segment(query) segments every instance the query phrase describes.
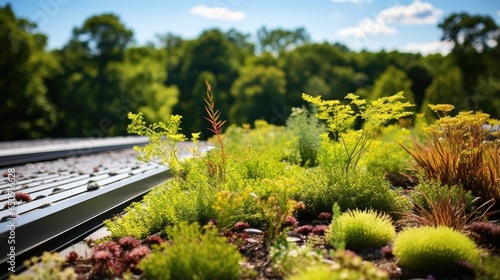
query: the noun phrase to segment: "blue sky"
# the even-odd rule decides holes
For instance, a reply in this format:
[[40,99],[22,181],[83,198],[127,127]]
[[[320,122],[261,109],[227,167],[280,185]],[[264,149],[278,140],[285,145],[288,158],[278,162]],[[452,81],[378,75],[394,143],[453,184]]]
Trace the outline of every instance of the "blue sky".
[[49,35],[49,49],[62,47],[69,40],[73,28],[81,25],[90,16],[109,12],[116,14],[126,26],[134,31],[134,37],[137,43],[155,42],[156,34],[173,33],[187,39],[196,37],[204,30],[211,28],[218,28],[224,31],[234,28],[241,32],[249,33],[254,37],[257,30],[265,25],[268,29],[278,28],[293,29],[303,26],[309,33],[314,42],[340,42],[355,50],[367,49],[372,51],[394,50],[429,53],[440,52],[445,53],[452,47],[439,41],[442,33],[436,25],[453,12],[466,12],[472,14],[488,15],[500,24],[500,0],[466,0],[460,1],[446,0],[442,1],[426,0],[318,0],[311,1],[299,0],[208,0],[160,1],[144,0],[140,1],[118,0],[0,0],[0,6],[10,3],[17,16],[26,18],[37,23],[40,31]]

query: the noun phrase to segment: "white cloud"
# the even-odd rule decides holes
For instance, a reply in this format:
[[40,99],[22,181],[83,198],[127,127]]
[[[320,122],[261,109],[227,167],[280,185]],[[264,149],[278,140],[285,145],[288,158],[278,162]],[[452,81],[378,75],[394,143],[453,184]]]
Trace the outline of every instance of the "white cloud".
[[[339,30],[338,33],[341,36],[353,36],[357,37],[374,36],[397,34],[397,29],[388,25],[389,24],[404,24],[411,25],[436,24],[440,15],[442,14],[442,10],[434,7],[431,3],[415,0],[410,5],[405,6],[398,4],[380,11],[374,19],[368,18],[364,18],[358,22],[357,26],[344,28]],[[349,1],[347,0],[331,0],[334,1]],[[360,0],[351,0],[354,1],[362,1]]]
[[362,3],[364,2],[368,3],[372,1],[373,0],[331,0],[332,2],[341,3]]
[[373,20],[369,18],[365,18],[359,21],[357,26],[344,28],[339,30],[338,33],[341,36],[353,36],[358,37],[371,36],[375,36],[393,34],[397,33],[397,30],[393,28],[387,26],[384,22],[378,21]]
[[420,53],[424,55],[435,53],[441,53],[442,55],[446,55],[450,52],[453,47],[453,43],[451,42],[435,41],[431,42],[421,43],[409,43],[405,45],[399,49],[400,51],[416,53]]
[[500,18],[500,10],[499,11],[498,9],[497,14]]
[[400,5],[402,4],[397,4],[389,8],[383,10],[378,14],[378,18],[384,22],[389,23],[395,23],[411,25],[436,24],[440,15],[442,14],[442,10],[434,7],[431,3],[423,2],[419,0],[414,0],[410,5],[406,6]]
[[232,11],[222,7],[208,7],[205,5],[198,5],[190,9],[190,13],[195,15],[199,15],[204,17],[208,19],[219,20],[231,20],[235,21],[237,20],[241,20],[245,18],[245,13],[237,11]]

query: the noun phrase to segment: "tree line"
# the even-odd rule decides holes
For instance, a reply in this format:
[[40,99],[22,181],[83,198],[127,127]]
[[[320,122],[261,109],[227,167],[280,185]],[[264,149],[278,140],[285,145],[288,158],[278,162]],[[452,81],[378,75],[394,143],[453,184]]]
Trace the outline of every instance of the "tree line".
[[226,32],[216,29],[205,30],[196,39],[186,39],[171,33],[159,36],[158,44],[134,45],[134,34],[113,14],[103,14],[90,17],[81,26],[74,28],[70,40],[60,49],[46,50],[47,36],[37,31],[36,24],[24,18],[18,18],[8,4],[0,9],[0,90],[2,97],[0,113],[3,128],[0,140],[28,139],[50,137],[106,137],[126,134],[127,112],[143,112],[147,121],[166,121],[172,113],[183,115],[183,133],[207,132],[204,117],[205,78],[213,85],[216,101],[223,118],[234,124],[252,123],[259,118],[278,125],[284,123],[292,107],[305,106],[300,94],[322,95],[323,99],[342,99],[348,93],[355,93],[370,100],[404,91],[407,98],[415,105],[415,112],[426,112],[427,104],[448,103],[455,105],[456,110],[480,110],[500,118],[500,28],[490,16],[472,15],[461,13],[449,15],[439,25],[443,33],[442,40],[455,43],[451,53],[445,56],[439,54],[423,55],[414,53],[354,51],[339,43],[313,42],[304,27],[293,30],[278,29],[270,30],[263,27],[257,31],[256,38],[233,29]]

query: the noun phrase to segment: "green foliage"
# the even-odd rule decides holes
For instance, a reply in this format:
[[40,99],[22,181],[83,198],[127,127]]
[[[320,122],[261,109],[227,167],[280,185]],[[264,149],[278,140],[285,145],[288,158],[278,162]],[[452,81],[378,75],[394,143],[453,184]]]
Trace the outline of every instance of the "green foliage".
[[296,152],[292,154],[291,162],[304,166],[315,166],[319,163],[317,159],[322,139],[321,136],[325,131],[325,127],[320,124],[316,118],[308,114],[308,113],[305,109],[297,108],[292,108],[292,113],[286,123],[287,129],[291,136],[295,138],[294,145]]
[[302,203],[289,198],[289,192],[287,189],[286,181],[280,180],[282,181],[274,181],[275,189],[270,196],[261,198],[257,203],[257,207],[261,217],[267,227],[266,240],[268,244],[272,244],[283,231],[283,225],[287,217],[293,216],[294,212],[305,207],[306,206]]
[[408,67],[407,76],[411,81],[411,90],[414,96],[416,106],[415,111],[419,112],[422,107],[423,102],[425,97],[425,92],[432,82],[433,80],[433,74],[431,68],[429,64],[425,62],[413,62],[409,68]]
[[372,210],[364,210],[362,211],[357,209],[355,210],[348,210],[344,212],[335,220],[330,225],[327,232],[327,240],[332,244],[338,244],[345,241],[346,248],[354,250],[358,250],[366,248],[379,248],[385,245],[394,239],[396,232],[390,217]]
[[463,73],[463,78],[462,82],[464,91],[468,94],[467,99],[463,100],[459,103],[450,103],[460,107],[461,110],[471,108],[472,103],[472,109],[481,109],[498,117],[499,115],[498,105],[500,100],[498,98],[498,80],[499,76],[498,71],[493,70],[496,66],[496,59],[500,53],[499,38],[498,33],[500,28],[493,18],[485,15],[469,14],[462,12],[452,14],[443,19],[438,26],[442,29],[443,33],[442,39],[453,43],[453,48],[449,56]]
[[326,235],[330,235],[331,243],[334,247],[335,248],[340,251],[345,250],[346,245],[345,242],[345,236],[346,235],[336,234],[342,232],[340,220],[341,210],[337,202],[335,202],[332,207],[333,217],[333,219],[329,226],[329,232],[331,232]]
[[46,52],[47,37],[36,31],[36,24],[26,19],[17,19],[9,3],[5,7],[0,7],[0,58],[0,90],[2,97],[2,103],[0,107],[0,116],[3,121],[2,128],[3,132],[0,141],[46,137],[50,133],[57,123],[55,109],[48,96],[48,90],[45,81],[60,69],[54,56]]
[[33,279],[42,280],[77,280],[77,275],[73,268],[69,267],[62,269],[67,259],[56,253],[44,252],[40,259],[33,257],[29,260],[25,261],[23,265],[30,270],[20,275],[15,275],[11,274],[9,279],[14,280],[29,280]]
[[420,185],[412,192],[411,196],[415,202],[413,212],[407,214],[405,221],[422,226],[446,226],[461,232],[468,233],[470,225],[474,222],[483,220],[488,215],[493,213],[487,213],[494,204],[492,199],[477,207],[474,205],[477,200],[473,198],[470,192],[465,191],[461,186],[441,186],[437,183],[429,182],[425,182]]
[[217,29],[204,30],[195,40],[182,40],[178,44],[173,46],[168,54],[172,55],[175,62],[168,68],[168,84],[177,85],[181,93],[178,104],[174,108],[174,112],[183,116],[191,116],[183,121],[183,130],[188,133],[204,131],[204,127],[202,121],[205,114],[204,105],[202,101],[205,94],[205,84],[203,80],[213,78],[206,74],[211,73],[214,79],[208,81],[212,83],[217,83],[217,101],[218,107],[222,114],[221,119],[226,119],[234,100],[230,93],[233,82],[238,78],[238,68],[243,64],[239,57],[244,49],[237,46],[233,40],[229,40],[226,34]]
[[[128,236],[132,236],[138,238],[143,238],[151,234],[162,230],[168,225],[175,225],[182,221],[194,222],[203,216],[203,206],[210,207],[205,205],[211,203],[211,200],[201,195],[205,193],[202,187],[198,190],[186,191],[178,182],[172,181],[168,181],[163,185],[156,188],[143,197],[143,201],[134,203],[127,207],[124,214],[104,221],[105,225],[111,233],[113,238],[119,238]],[[201,203],[204,199],[209,201],[205,203]]]
[[[344,98],[350,100],[350,104],[341,104],[339,100],[322,100],[320,96],[315,97],[305,94],[302,95],[304,100],[319,107],[317,115],[319,119],[326,120],[328,129],[332,132],[336,140],[342,144],[342,152],[345,156],[346,162],[342,164],[346,174],[349,173],[349,170],[355,168],[359,161],[365,153],[376,136],[379,129],[390,121],[413,114],[405,110],[412,105],[408,102],[401,102],[400,100],[404,99],[402,91],[396,94],[388,97],[382,97],[372,101],[367,105],[366,101],[353,94],[349,94]],[[346,132],[354,123],[359,118],[365,121],[363,129],[360,132],[353,146],[348,146],[347,141],[344,136]]]
[[[227,141],[227,153],[232,155],[234,159],[248,155],[249,151],[268,156],[273,159],[280,160],[290,157],[293,149],[292,147],[293,142],[288,135],[285,127],[273,125],[263,120],[256,120],[252,129],[250,124],[245,124],[241,126],[230,125],[224,134]],[[211,138],[209,141],[214,142]]]
[[250,148],[245,149],[246,154],[242,155],[238,162],[240,169],[241,175],[246,179],[260,180],[263,179],[272,179],[277,178],[284,175],[285,171],[288,166],[286,162],[279,162],[279,158],[273,155],[268,152],[259,152]]
[[101,14],[103,15],[93,16],[86,20],[82,26],[74,28],[73,32],[72,41],[78,42],[85,52],[89,53],[96,56],[95,58],[101,66],[110,60],[119,60],[124,53],[127,46],[133,39],[133,32],[125,27],[117,16],[113,14]]
[[217,228],[221,231],[232,228],[236,222],[241,221],[247,221],[252,219],[251,214],[246,211],[249,207],[248,203],[255,203],[256,199],[252,197],[248,191],[235,192],[225,191],[218,191],[215,196],[215,201],[213,206],[215,214],[215,218],[217,219]]
[[454,276],[458,271],[458,261],[466,261],[473,264],[479,256],[479,251],[473,241],[463,234],[448,227],[439,226],[432,227],[408,228],[399,233],[394,242],[393,254],[397,257],[400,264],[415,273],[419,273],[426,275],[430,273],[439,275]]
[[182,170],[181,165],[177,156],[177,148],[179,143],[188,139],[181,133],[179,133],[180,129],[181,116],[173,114],[167,123],[159,122],[147,126],[142,113],[135,114],[129,112],[128,117],[131,121],[128,127],[128,132],[143,136],[149,136],[149,143],[142,147],[135,147],[133,148],[141,153],[139,159],[143,161],[159,160],[161,164],[167,164],[174,174],[177,178]]
[[320,166],[317,170],[307,171],[304,175],[297,178],[298,192],[296,199],[304,202],[307,207],[304,211],[311,217],[316,217],[319,213],[330,211],[333,203],[337,202],[343,211],[350,209],[370,209],[389,214],[394,217],[398,217],[411,209],[411,203],[407,197],[400,195],[399,191],[392,188],[389,182],[385,180],[381,174],[376,175],[359,170],[355,170],[346,175],[338,165],[333,164],[325,166],[321,166],[322,160],[320,155]]
[[[61,136],[71,135],[75,137],[102,137],[126,134],[127,121],[126,117],[127,113],[147,104],[147,100],[154,101],[165,100],[161,95],[166,93],[160,80],[166,76],[162,76],[161,60],[152,58],[157,55],[152,53],[142,55],[144,60],[151,54],[151,68],[147,69],[147,60],[141,63],[135,48],[130,50],[126,49],[133,40],[133,32],[125,26],[115,14],[102,14],[89,17],[82,25],[74,28],[71,39],[62,49],[54,51],[61,63],[61,71],[55,73],[54,77],[48,81],[49,95],[58,109],[58,117],[60,124],[54,130],[54,134]],[[174,101],[166,97],[168,101],[165,106]],[[177,93],[169,91],[174,96]]]
[[429,109],[428,105],[433,104],[441,104],[445,103],[450,104],[462,104],[467,98],[467,93],[464,89],[463,82],[463,73],[458,67],[451,65],[435,75],[431,84],[426,90],[423,104],[420,111],[425,114],[428,119],[435,119],[433,112]]
[[[353,53],[343,45],[339,44],[319,43],[311,43],[293,49],[286,52],[282,52],[278,58],[278,62],[286,76],[286,89],[287,97],[286,102],[283,107],[276,107],[280,111],[285,106],[288,108],[304,106],[301,97],[301,92],[307,92],[311,94],[321,94],[324,99],[339,99],[343,98],[346,92],[353,92],[356,88],[364,86],[369,78],[365,73],[368,73],[370,66],[360,65],[357,60],[358,55]],[[363,62],[367,61],[362,59]]]
[[402,149],[398,143],[406,143],[410,137],[411,131],[408,129],[399,125],[391,125],[381,128],[381,135],[375,139],[374,139],[366,153],[359,163],[359,166],[365,167],[367,171],[373,174],[385,174],[386,178],[389,179],[393,186],[399,186],[403,184],[400,180],[404,179],[401,173],[406,173],[409,166],[411,166],[412,160],[411,156]]
[[476,208],[474,204],[475,200],[470,191],[464,191],[462,187],[458,186],[452,186],[442,185],[441,183],[430,180],[423,179],[419,183],[413,190],[410,195],[410,196],[414,203],[421,206],[427,210],[431,210],[431,205],[429,205],[429,201],[432,203],[437,201],[441,199],[449,199],[450,204],[454,205],[458,205],[463,204],[467,213],[473,212]]
[[[353,51],[340,43],[311,43],[306,30],[262,29],[252,36],[233,29],[226,32],[215,29],[203,31],[198,37],[186,39],[173,34],[159,35],[160,44],[130,45],[134,40],[133,33],[117,15],[107,13],[91,16],[76,26],[70,39],[63,47],[49,52],[45,50],[47,38],[36,30],[35,24],[23,18],[17,18],[8,4],[2,7],[1,26],[2,49],[0,69],[3,83],[0,92],[5,93],[6,101],[2,105],[2,117],[6,120],[4,137],[12,139],[50,137],[102,137],[126,134],[127,112],[142,112],[148,122],[167,121],[171,113],[187,116],[182,125],[186,134],[204,130],[204,105],[205,79],[216,85],[218,94],[217,101],[223,118],[239,124],[260,119],[277,124],[284,123],[291,108],[304,106],[300,93],[320,94],[326,99],[342,99],[346,92],[355,92],[364,98],[372,99],[403,90],[410,101],[413,90],[418,110],[422,103],[452,103],[460,109],[478,109],[498,118],[500,105],[496,59],[499,55],[500,46],[497,42],[498,25],[487,16],[462,13],[449,15],[441,24],[443,39],[454,43],[453,53],[445,57],[439,54],[419,55],[413,53]],[[203,133],[202,140],[211,136]]]
[[142,260],[139,266],[147,279],[197,279],[201,280],[216,279],[240,279],[241,275],[239,264],[242,258],[235,246],[228,244],[224,238],[218,237],[217,229],[206,227],[201,231],[197,223],[189,224],[185,222],[181,222],[178,226],[168,228],[167,232],[170,242],[165,242],[154,250],[150,256]]
[[375,82],[373,87],[373,91],[369,99],[375,100],[381,97],[390,95],[398,92],[403,91],[405,99],[412,103],[415,103],[415,98],[411,89],[412,82],[407,76],[405,72],[391,65],[379,76]]
[[482,280],[499,279],[500,279],[500,270],[498,269],[500,266],[500,256],[488,255],[486,256],[481,258],[480,265],[476,266],[474,269],[476,279]]
[[231,90],[231,95],[235,98],[235,102],[230,111],[230,117],[233,123],[239,124],[250,123],[260,119],[271,120],[275,114],[273,109],[285,102],[286,84],[285,76],[282,70],[274,66],[250,65],[241,68],[239,76],[232,85]]
[[214,97],[211,86],[206,79],[205,81],[206,87],[207,87],[206,96],[204,100],[206,104],[205,109],[208,115],[205,119],[209,122],[211,126],[208,130],[215,134],[213,135],[217,139],[217,143],[219,150],[216,152],[217,156],[211,156],[206,158],[205,161],[210,178],[214,179],[215,184],[220,184],[226,182],[226,164],[227,156],[225,150],[226,143],[222,134],[223,125],[227,122],[224,120],[220,120],[220,116],[221,114],[219,110],[215,108],[215,102]]
[[164,82],[167,77],[164,65],[166,62],[166,57],[165,53],[150,47],[138,47],[127,49],[123,60],[116,62],[111,62],[107,65],[105,74],[110,77],[109,86],[113,86],[117,97],[112,103],[112,107],[115,112],[121,114],[113,119],[116,123],[121,123],[126,114],[130,111],[137,111],[143,113],[147,121],[152,122],[167,122],[172,114],[172,108],[178,102],[179,94],[179,89],[175,86],[165,86]]
[[299,214],[308,218],[315,218],[320,212],[327,212],[331,210],[331,207],[336,200],[336,196],[332,191],[329,182],[329,175],[320,168],[304,170],[300,175],[298,173],[295,179],[296,183],[296,191],[293,198],[299,201],[303,201],[306,206],[304,210],[300,211]]
[[301,45],[310,41],[310,36],[304,28],[298,28],[294,30],[287,30],[281,29],[269,30],[265,27],[263,27],[257,31],[258,43],[259,50],[262,52],[271,52],[277,54],[288,49]]
[[330,265],[324,264],[319,264],[311,266],[292,276],[287,279],[294,280],[322,280],[339,279],[356,280],[361,279],[386,280],[390,278],[387,272],[376,267],[372,263],[365,261],[360,257],[350,251],[337,251],[332,257],[334,262]]
[[303,270],[321,263],[323,256],[320,252],[314,251],[309,242],[304,246],[299,246],[295,243],[287,241],[285,236],[281,236],[275,241],[270,249],[270,257],[273,265],[273,269],[285,277],[294,275]]

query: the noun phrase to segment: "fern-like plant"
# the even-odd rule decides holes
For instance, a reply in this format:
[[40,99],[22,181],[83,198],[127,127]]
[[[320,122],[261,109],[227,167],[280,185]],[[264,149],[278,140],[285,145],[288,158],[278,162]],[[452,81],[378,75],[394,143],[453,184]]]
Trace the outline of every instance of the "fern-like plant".
[[[376,136],[379,129],[390,121],[411,115],[413,113],[405,110],[413,105],[408,102],[404,102],[403,91],[394,95],[386,97],[382,97],[367,104],[366,99],[360,99],[358,95],[349,94],[344,98],[351,101],[349,104],[343,104],[338,100],[322,100],[320,96],[313,97],[313,96],[303,93],[302,98],[306,101],[315,105],[318,107],[317,118],[327,121],[327,127],[333,134],[336,140],[342,143],[343,152],[346,157],[346,161],[343,165],[346,174],[350,169],[355,168],[361,158],[366,152],[371,143]],[[364,121],[364,126],[353,146],[349,145],[344,137],[345,132],[352,127],[354,123],[359,118]]]
[[128,116],[131,122],[127,128],[127,132],[143,136],[149,136],[149,143],[143,147],[135,146],[134,149],[140,152],[138,159],[142,161],[157,161],[162,164],[168,165],[176,177],[180,177],[183,169],[182,165],[177,156],[178,143],[187,140],[187,137],[178,131],[180,131],[181,115],[172,115],[167,123],[159,122],[147,125],[145,121],[142,113],[129,113]]

